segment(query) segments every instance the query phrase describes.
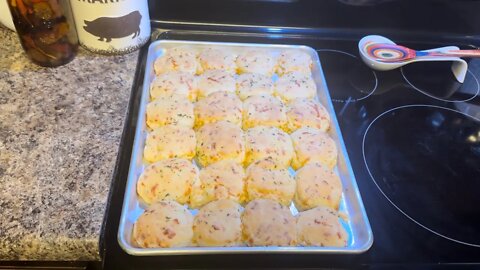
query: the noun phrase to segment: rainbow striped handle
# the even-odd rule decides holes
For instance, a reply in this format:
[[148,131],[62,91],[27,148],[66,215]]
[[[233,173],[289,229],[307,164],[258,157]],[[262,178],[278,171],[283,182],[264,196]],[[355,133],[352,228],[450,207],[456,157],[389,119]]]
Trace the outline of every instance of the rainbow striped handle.
[[416,51],[406,47],[398,45],[392,44],[368,43],[365,46],[367,54],[371,57],[379,61],[388,63],[403,62],[422,57],[480,57],[480,50],[466,50],[432,51]]

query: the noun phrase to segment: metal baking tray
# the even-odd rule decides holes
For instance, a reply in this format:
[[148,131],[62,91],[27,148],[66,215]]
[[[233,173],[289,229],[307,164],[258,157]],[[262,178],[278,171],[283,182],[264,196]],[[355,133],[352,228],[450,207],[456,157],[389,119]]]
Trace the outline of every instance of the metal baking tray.
[[[150,45],[148,51],[144,81],[136,131],[121,216],[118,233],[118,240],[120,245],[128,254],[140,256],[167,255],[246,253],[308,253],[331,254],[352,254],[365,252],[370,248],[373,242],[373,236],[347,153],[327,87],[318,55],[314,49],[306,46],[240,43],[206,42],[167,40],[157,40]],[[161,56],[165,49],[186,45],[199,50],[208,47],[227,47],[234,51],[250,48],[268,50],[277,55],[282,50],[294,49],[300,50],[310,55],[313,61],[312,76],[317,86],[317,93],[318,101],[325,106],[331,117],[331,127],[329,133],[336,143],[339,152],[338,157],[338,163],[335,169],[341,179],[343,186],[343,192],[339,210],[347,218],[342,223],[349,235],[348,245],[344,247],[305,247],[301,246],[289,247],[278,247],[274,246],[256,247],[239,246],[235,247],[201,247],[165,248],[137,248],[131,242],[131,233],[135,222],[143,212],[146,206],[138,200],[136,190],[136,182],[145,167],[142,159],[147,130],[145,118],[146,114],[146,106],[149,101],[149,92],[150,84],[155,76],[153,68],[154,59]],[[293,214],[298,214],[293,202],[290,208]],[[192,210],[192,214],[196,214],[197,210]]]

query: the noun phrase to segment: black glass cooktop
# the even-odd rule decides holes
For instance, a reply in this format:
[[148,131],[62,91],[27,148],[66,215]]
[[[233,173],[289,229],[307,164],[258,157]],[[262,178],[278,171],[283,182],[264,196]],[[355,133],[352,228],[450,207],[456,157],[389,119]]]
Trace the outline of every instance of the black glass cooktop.
[[[354,42],[335,42],[338,56],[332,56],[333,52],[322,48],[319,53],[329,89],[346,144],[374,233],[374,245],[370,253],[376,259],[387,262],[407,261],[411,263],[430,262],[444,263],[463,262],[480,262],[480,199],[480,98],[479,94],[480,60],[470,60],[469,69],[464,83],[459,83],[452,74],[450,62],[429,62],[411,64],[397,70],[385,72],[374,71],[375,83],[365,67],[359,68],[357,63],[361,63]],[[398,39],[398,43],[420,49],[438,46],[434,43],[428,44],[404,43]],[[338,67],[338,58],[343,61],[347,53],[351,55],[350,60]]]
[[480,204],[479,192],[480,188],[480,129],[479,120],[459,111],[435,105],[413,104],[393,108],[382,113],[369,124],[362,143],[364,161],[372,180],[388,201],[413,222],[439,236],[460,244],[480,247],[480,235],[479,231],[480,217],[476,206]]
[[[339,256],[333,255],[225,255],[203,256],[137,257],[127,255],[119,247],[116,238],[119,218],[129,160],[138,103],[143,74],[141,70],[145,60],[145,49],[141,52],[128,123],[124,136],[122,154],[119,159],[105,231],[104,258],[106,268],[114,269],[129,268],[150,268],[156,265],[167,268],[283,267],[308,268],[333,267],[394,267],[429,269],[439,267],[463,267],[480,268],[480,98],[479,94],[480,60],[469,60],[469,71],[463,85],[457,82],[450,70],[450,63],[418,63],[396,70],[385,72],[373,71],[365,66],[358,56],[357,46],[358,38],[337,40],[316,35],[287,36],[277,35],[251,35],[227,33],[211,34],[204,32],[169,31],[161,34],[160,38],[168,39],[237,42],[300,44],[311,46],[318,51],[330,93],[352,165],[374,235],[374,243],[370,250],[360,255]],[[396,39],[397,43],[413,48],[422,49],[451,45],[467,48],[467,44],[448,44],[431,41],[414,43]]]

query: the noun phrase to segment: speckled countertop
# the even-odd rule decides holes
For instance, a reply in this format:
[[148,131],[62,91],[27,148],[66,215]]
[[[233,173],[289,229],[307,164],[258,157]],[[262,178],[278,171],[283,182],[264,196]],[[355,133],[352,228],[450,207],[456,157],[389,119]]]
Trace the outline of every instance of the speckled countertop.
[[111,57],[95,55],[81,50],[75,60],[64,66],[53,69],[41,68],[33,64],[25,57],[14,33],[0,27],[0,260],[100,260],[99,249],[100,234],[118,149],[124,122],[138,53]]

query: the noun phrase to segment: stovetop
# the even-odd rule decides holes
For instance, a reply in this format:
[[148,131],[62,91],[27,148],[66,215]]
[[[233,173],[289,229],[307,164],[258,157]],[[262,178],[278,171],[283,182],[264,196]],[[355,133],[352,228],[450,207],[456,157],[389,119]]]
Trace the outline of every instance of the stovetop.
[[[122,147],[122,153],[118,160],[103,243],[105,267],[110,269],[147,268],[157,265],[167,268],[284,267],[306,268],[321,267],[371,267],[399,265],[409,268],[414,265],[420,267],[480,267],[480,60],[469,60],[469,70],[464,84],[457,83],[450,69],[450,63],[416,63],[394,71],[380,72],[371,70],[358,58],[357,37],[339,39],[316,35],[296,35],[195,32],[174,30],[161,33],[158,38],[167,39],[288,44],[300,44],[314,47],[318,52],[347,149],[374,235],[374,243],[370,250],[360,255],[339,256],[335,255],[273,255],[269,254],[247,255],[185,256],[155,257],[132,257],[122,251],[118,245],[116,238],[128,167],[145,61],[146,49],[141,51]],[[465,48],[471,48],[471,42],[448,44],[431,41],[413,42],[406,39],[394,39],[397,43],[418,49],[455,45]]]
[[[359,60],[355,40],[331,43],[331,48],[317,47],[335,109],[374,234],[374,244],[370,253],[373,260],[391,261],[404,260],[411,262],[454,263],[480,262],[480,210],[476,207],[480,202],[480,60],[470,60],[468,73],[464,84],[457,82],[450,69],[451,62],[428,62],[411,64],[400,69],[386,72],[378,72],[371,70]],[[418,44],[396,40],[400,44],[419,49],[432,48],[440,45],[435,43]]]

